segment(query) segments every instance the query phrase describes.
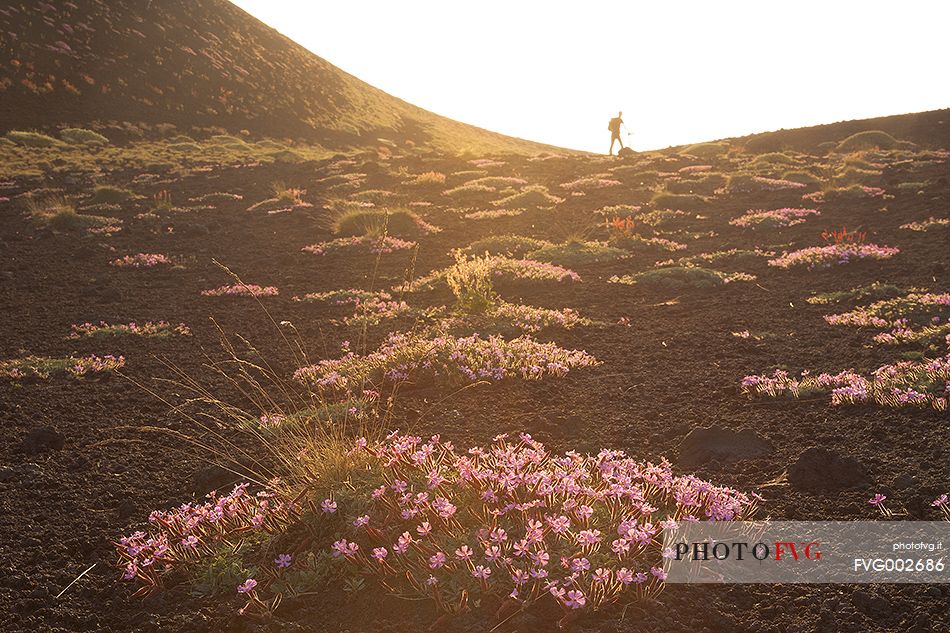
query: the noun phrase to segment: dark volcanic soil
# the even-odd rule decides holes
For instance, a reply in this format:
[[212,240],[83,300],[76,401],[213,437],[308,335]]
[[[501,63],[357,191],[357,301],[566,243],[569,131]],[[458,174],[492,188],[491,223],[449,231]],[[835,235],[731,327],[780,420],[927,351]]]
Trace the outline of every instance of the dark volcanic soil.
[[[279,286],[280,296],[263,300],[275,321],[291,320],[314,358],[331,357],[350,333],[328,322],[345,311],[291,300],[295,294],[368,285],[375,263],[369,256],[303,254],[301,247],[330,237],[318,179],[326,175],[325,164],[227,168],[131,187],[146,198],[109,212],[125,219],[123,231],[110,237],[60,235],[33,227],[16,200],[0,204],[0,360],[27,354],[124,354],[127,378],[0,383],[2,425],[0,485],[6,508],[0,520],[0,621],[4,630],[69,631],[155,631],[242,630],[246,624],[231,617],[236,601],[211,607],[177,590],[142,601],[118,578],[111,540],[142,525],[151,509],[175,505],[234,481],[165,430],[191,432],[186,421],[131,380],[165,393],[174,388],[155,379],[172,377],[162,358],[192,375],[202,375],[203,353],[219,354],[213,318],[226,332],[245,336],[289,374],[293,370],[269,316],[252,299],[200,297],[199,292],[231,281],[211,260],[218,260],[250,283]],[[727,220],[749,209],[805,206],[797,190],[716,196],[686,228],[718,235],[688,241],[689,248],[673,257],[736,247],[801,248],[819,243],[819,231],[847,225],[869,231],[869,240],[902,249],[894,259],[808,272],[757,265],[743,268],[759,279],[706,290],[662,291],[606,283],[609,277],[639,271],[672,255],[656,250],[612,263],[576,267],[583,282],[552,286],[520,284],[500,288],[507,299],[545,307],[572,307],[606,326],[542,332],[540,337],[596,355],[602,366],[571,372],[565,379],[480,386],[445,399],[448,389],[417,385],[397,407],[403,429],[438,433],[462,445],[490,440],[495,433],[525,430],[556,450],[618,448],[636,457],[678,459],[680,442],[697,426],[752,430],[773,447],[763,455],[737,460],[712,459],[690,470],[713,481],[763,493],[765,515],[787,519],[869,519],[875,516],[865,500],[880,490],[907,506],[912,518],[936,518],[926,502],[945,491],[950,475],[946,412],[870,407],[830,407],[827,399],[750,401],[737,391],[740,378],[774,368],[869,371],[896,358],[894,350],[871,345],[868,332],[824,324],[829,307],[807,304],[804,298],[816,292],[850,288],[876,281],[947,291],[950,260],[946,226],[919,233],[897,229],[903,223],[946,214],[950,201],[947,162],[912,169],[913,164],[887,169],[877,183],[896,197],[823,202],[821,216],[785,230],[749,230],[730,226]],[[946,586],[670,587],[660,602],[628,609],[624,621],[597,616],[578,622],[579,631],[950,631]],[[521,217],[472,222],[447,209],[441,186],[407,191],[374,156],[361,156],[351,170],[370,174],[364,189],[388,189],[437,204],[422,210],[443,232],[421,238],[416,270],[422,273],[450,262],[449,250],[489,234],[515,232],[548,239],[563,238],[594,222],[592,211],[608,204],[639,203],[647,196],[635,182],[570,197],[555,210],[528,210]],[[435,619],[430,607],[381,598],[349,600],[333,593],[285,612],[267,630],[418,631]],[[776,482],[806,448],[820,446],[860,461],[868,475],[851,489],[806,491]],[[616,165],[592,158],[530,160],[506,156],[507,165],[489,168],[492,175],[517,175],[564,195],[557,185]],[[71,323],[163,320],[190,325],[193,338],[67,340]],[[176,204],[216,190],[241,194],[245,199],[216,204],[216,208],[165,213],[157,224],[134,219],[158,190],[169,189]],[[314,207],[276,215],[245,211],[279,180],[306,189]],[[111,259],[142,251],[182,257],[181,268],[126,270],[107,265]],[[460,159],[394,158],[388,168],[451,173],[473,167]],[[405,277],[407,254],[383,255],[376,286],[389,285]],[[488,631],[492,624],[476,614],[451,625],[459,630]],[[551,621],[526,617],[517,630],[551,630]],[[922,194],[895,188],[909,180],[931,182]],[[89,191],[91,183],[46,183],[74,193]],[[24,181],[0,192],[11,198],[38,185]],[[894,481],[907,474],[917,477],[915,486],[898,491]],[[108,180],[127,186],[135,173],[119,173]],[[434,304],[447,302],[445,292],[419,298]],[[747,329],[763,338],[739,339],[730,333]],[[94,564],[88,574],[56,599],[69,582]],[[370,331],[374,345],[385,335],[388,325]]]

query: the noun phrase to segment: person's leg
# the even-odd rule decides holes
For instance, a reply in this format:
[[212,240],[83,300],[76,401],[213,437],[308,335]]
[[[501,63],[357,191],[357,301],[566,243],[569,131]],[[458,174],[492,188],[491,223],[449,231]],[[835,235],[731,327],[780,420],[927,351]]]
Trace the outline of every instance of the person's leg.
[[609,154],[610,155],[612,156],[613,154],[613,150],[615,139],[614,135],[613,137],[612,135],[611,140]]

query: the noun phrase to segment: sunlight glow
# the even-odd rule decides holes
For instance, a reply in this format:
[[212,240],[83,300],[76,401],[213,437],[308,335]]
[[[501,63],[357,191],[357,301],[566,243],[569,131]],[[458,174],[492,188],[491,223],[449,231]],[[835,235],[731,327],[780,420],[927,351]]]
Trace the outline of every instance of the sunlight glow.
[[950,3],[942,1],[808,0],[782,4],[757,1],[586,2],[486,0],[473,4],[429,0],[320,2],[312,0],[234,0],[235,4],[347,72],[406,101],[451,118],[502,133],[569,148],[606,152],[609,138],[605,123],[622,109],[633,147],[642,150],[778,129],[950,107],[950,83],[946,79],[948,56],[944,31],[950,20]]

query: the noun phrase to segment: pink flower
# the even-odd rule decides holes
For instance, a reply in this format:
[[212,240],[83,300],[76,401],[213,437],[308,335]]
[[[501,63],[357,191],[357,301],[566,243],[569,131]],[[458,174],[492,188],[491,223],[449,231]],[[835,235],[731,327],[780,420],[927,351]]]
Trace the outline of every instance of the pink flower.
[[369,524],[370,520],[369,515],[362,515],[353,521],[354,527],[363,527]]
[[934,507],[942,507],[947,504],[948,500],[948,494],[942,494],[933,501],[931,505]]
[[388,555],[388,551],[384,547],[373,548],[372,557],[377,560],[380,561],[384,560]]
[[542,550],[529,555],[532,561],[536,566],[543,567],[548,564],[550,559],[549,554],[545,551]]
[[240,584],[237,588],[237,592],[246,594],[251,592],[254,590],[258,583],[254,578],[248,578],[244,583]]
[[278,568],[285,568],[290,566],[292,561],[292,556],[289,554],[280,554],[274,561],[274,562]]
[[577,534],[576,540],[577,544],[582,546],[595,545],[601,540],[601,534],[600,530],[583,530]]
[[468,545],[462,545],[461,547],[455,550],[455,556],[461,560],[468,560],[472,557],[474,553]]
[[437,552],[429,558],[429,566],[433,569],[437,569],[441,567],[445,564],[446,560],[446,555],[441,552]]
[[658,580],[662,581],[666,580],[667,576],[667,572],[661,568],[657,567],[652,567],[650,571],[652,575],[658,579]]
[[876,493],[872,498],[868,500],[869,505],[878,506],[885,501],[887,497],[880,493]]
[[623,584],[628,585],[632,583],[634,579],[633,573],[625,567],[617,570],[616,575],[617,580]]
[[577,558],[570,561],[569,566],[572,572],[579,572],[586,571],[590,569],[590,564],[587,558]]
[[492,572],[490,568],[483,566],[479,565],[474,568],[471,573],[473,577],[483,580],[486,580],[490,576]]
[[331,499],[327,498],[321,502],[321,508],[324,513],[329,514],[335,513],[337,509],[337,504]]
[[496,561],[501,558],[503,553],[499,546],[493,545],[486,548],[485,552],[485,556],[488,561],[492,562]]
[[353,542],[349,542],[344,539],[341,539],[333,544],[332,548],[334,557],[344,556],[348,558],[355,556],[359,549],[359,545]]
[[581,609],[586,603],[586,598],[582,592],[578,590],[572,590],[567,592],[564,602],[564,605],[572,609]]

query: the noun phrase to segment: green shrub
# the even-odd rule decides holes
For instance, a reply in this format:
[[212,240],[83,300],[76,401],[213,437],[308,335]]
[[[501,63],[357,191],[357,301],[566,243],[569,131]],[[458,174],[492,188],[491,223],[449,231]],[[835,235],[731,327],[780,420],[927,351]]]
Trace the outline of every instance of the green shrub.
[[250,149],[250,147],[243,139],[228,135],[213,135],[209,140],[213,143],[231,149]]
[[278,142],[271,139],[263,139],[256,142],[255,145],[257,148],[269,150],[282,150],[287,149],[286,145]]
[[92,215],[78,214],[72,204],[65,197],[57,196],[40,200],[30,199],[27,203],[27,208],[34,222],[41,226],[46,226],[58,231],[71,232],[86,228],[106,226],[118,221],[114,218]]
[[821,180],[809,172],[803,171],[793,171],[785,171],[781,176],[783,179],[808,185],[820,186]]
[[50,136],[36,132],[20,131],[11,131],[6,134],[6,138],[19,145],[27,147],[34,147],[38,148],[55,147],[62,145],[60,141]]
[[626,257],[630,254],[626,250],[597,242],[585,242],[578,240],[570,240],[562,244],[550,245],[528,253],[526,258],[534,260],[568,266],[580,265],[614,260]]
[[192,137],[182,134],[178,134],[168,139],[168,143],[193,143],[196,141]]
[[169,148],[175,151],[184,152],[198,152],[202,150],[202,146],[194,142],[187,142],[177,142],[169,144]]
[[466,184],[443,191],[443,195],[448,196],[459,201],[480,199],[497,191],[495,187],[491,187],[486,185],[474,184]]
[[91,130],[80,128],[66,128],[60,131],[60,136],[63,141],[72,144],[95,145],[110,145],[109,139],[102,135]]
[[836,185],[863,184],[867,184],[869,180],[876,178],[881,176],[881,172],[876,170],[868,170],[853,166],[847,166],[836,174],[834,181]]
[[869,285],[841,291],[836,291],[814,294],[806,298],[806,303],[817,305],[829,305],[852,300],[859,301],[889,299],[904,295],[908,291],[892,284],[875,281]]
[[340,212],[333,222],[333,232],[342,236],[353,236],[386,233],[392,235],[415,235],[439,230],[427,223],[413,211],[403,208],[388,209],[380,208],[349,207]]
[[703,143],[691,145],[684,149],[684,153],[701,158],[712,158],[723,155],[728,151],[729,147],[728,143],[718,142],[712,143]]
[[689,211],[698,211],[702,209],[706,206],[706,200],[702,195],[688,194],[678,194],[667,191],[662,191],[654,194],[651,201],[655,208],[683,209]]
[[696,266],[674,266],[654,269],[617,279],[619,283],[635,284],[652,287],[660,287],[676,289],[697,288],[709,288],[719,286],[724,283],[724,275],[716,271]]
[[493,268],[489,257],[474,257],[470,259],[457,252],[455,265],[448,268],[445,279],[456,298],[457,309],[465,313],[474,314],[485,312],[495,305],[498,298],[493,288],[492,279]]
[[307,159],[295,150],[286,149],[278,151],[268,155],[275,163],[284,164],[294,164],[303,162]]
[[785,153],[779,152],[768,152],[770,153],[761,154],[757,156],[749,162],[749,166],[756,168],[766,168],[777,165],[795,165],[799,161]]
[[470,244],[464,251],[470,254],[479,255],[487,253],[491,255],[504,255],[508,257],[523,258],[527,253],[552,245],[544,240],[511,234],[506,235],[491,236],[478,240]]
[[528,182],[523,179],[515,177],[497,176],[486,176],[465,182],[463,186],[472,186],[472,185],[489,187],[498,189],[501,188],[513,187],[526,185]]
[[845,153],[869,149],[891,149],[895,148],[898,142],[894,137],[885,132],[877,130],[870,130],[854,134],[844,139],[836,147],[836,151]]
[[106,185],[102,185],[95,188],[91,198],[87,201],[91,204],[116,204],[124,202],[130,199],[134,196],[133,192],[122,188]]
[[710,195],[723,186],[726,182],[726,177],[718,173],[707,173],[698,178],[669,181],[666,186],[669,192],[676,194],[699,194]]
[[522,191],[492,202],[492,205],[498,207],[506,207],[531,208],[549,206],[553,206],[562,202],[563,199],[550,194],[545,186],[529,186],[523,188]]

